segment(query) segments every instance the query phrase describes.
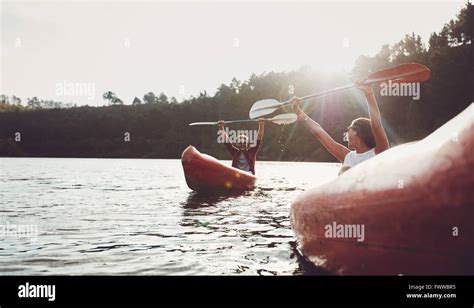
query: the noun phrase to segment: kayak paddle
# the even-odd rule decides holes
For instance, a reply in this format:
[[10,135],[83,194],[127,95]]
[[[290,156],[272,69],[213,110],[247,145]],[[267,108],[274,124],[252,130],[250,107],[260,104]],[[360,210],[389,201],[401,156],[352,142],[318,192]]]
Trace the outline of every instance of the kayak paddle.
[[[369,75],[358,82],[308,95],[298,98],[302,101],[305,101],[316,98],[348,90],[359,85],[371,85],[388,81],[395,83],[405,83],[422,82],[428,80],[430,77],[431,72],[429,68],[423,65],[415,63],[407,63],[390,68],[377,71]],[[254,103],[249,112],[249,117],[253,119],[270,114],[280,108],[292,104],[289,100],[284,102],[280,102],[275,99],[264,99]]]
[[[296,114],[292,113],[288,113],[284,114],[281,114],[276,116],[272,118],[264,119],[267,121],[269,121],[279,125],[285,125],[290,124],[296,122],[297,118]],[[216,125],[219,123],[217,122],[193,122],[195,123],[190,123],[189,126],[206,125]],[[258,122],[258,120],[256,119],[250,119],[248,120],[240,120],[224,121],[224,123],[232,123],[251,122]]]

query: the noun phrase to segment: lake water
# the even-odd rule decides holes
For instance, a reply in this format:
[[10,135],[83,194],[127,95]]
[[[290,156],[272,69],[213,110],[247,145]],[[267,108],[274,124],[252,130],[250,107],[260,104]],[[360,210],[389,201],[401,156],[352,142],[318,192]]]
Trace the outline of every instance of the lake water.
[[318,274],[317,270],[308,265],[297,253],[295,238],[289,222],[289,210],[292,200],[304,190],[335,178],[340,164],[280,162],[257,162],[258,188],[239,196],[227,197],[213,197],[197,195],[187,188],[180,160],[122,159],[5,158],[0,158],[0,275],[237,275],[271,275]]

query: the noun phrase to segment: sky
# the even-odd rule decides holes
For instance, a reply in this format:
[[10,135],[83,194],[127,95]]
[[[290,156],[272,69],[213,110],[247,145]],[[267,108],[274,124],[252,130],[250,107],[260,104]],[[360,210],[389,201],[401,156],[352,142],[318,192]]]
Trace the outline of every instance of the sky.
[[247,80],[252,73],[259,74],[272,71],[290,71],[307,65],[324,72],[349,72],[359,55],[375,55],[383,44],[395,44],[407,33],[418,33],[426,44],[430,34],[438,31],[464,7],[464,1],[434,2],[430,1],[416,2],[316,2],[262,1],[228,2],[220,1],[206,2],[198,1],[186,2],[146,1],[142,2],[122,1],[1,1],[0,8],[1,20],[0,93],[25,99],[31,97],[95,106],[105,105],[101,95],[107,91],[112,91],[127,104],[151,91],[158,95],[162,91],[169,97],[174,96],[180,100],[204,91],[212,95],[222,83],[229,84],[232,78]]

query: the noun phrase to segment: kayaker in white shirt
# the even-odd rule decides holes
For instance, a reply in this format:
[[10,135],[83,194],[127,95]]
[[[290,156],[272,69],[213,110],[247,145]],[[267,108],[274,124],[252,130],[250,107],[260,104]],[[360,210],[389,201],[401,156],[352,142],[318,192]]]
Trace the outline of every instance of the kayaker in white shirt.
[[292,98],[292,108],[298,116],[299,121],[303,122],[305,126],[324,146],[333,156],[343,164],[340,174],[360,163],[388,149],[389,143],[386,133],[382,125],[380,112],[373,92],[371,86],[359,86],[359,88],[364,94],[367,101],[370,119],[366,118],[358,118],[352,121],[345,134],[345,138],[349,142],[347,147],[335,141],[321,126],[302,111],[299,105],[301,101],[296,97]]

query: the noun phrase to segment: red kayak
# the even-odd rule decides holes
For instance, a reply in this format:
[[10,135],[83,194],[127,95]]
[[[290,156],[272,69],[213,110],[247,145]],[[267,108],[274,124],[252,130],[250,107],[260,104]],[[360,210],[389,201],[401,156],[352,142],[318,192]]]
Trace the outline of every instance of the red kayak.
[[335,274],[354,275],[474,275],[474,103],[467,109],[423,140],[392,148],[351,169],[331,182],[303,193],[292,204],[290,212],[291,224],[298,238],[300,251],[313,263]]
[[233,191],[250,190],[255,187],[256,177],[250,173],[228,166],[219,161],[215,157],[200,153],[197,149],[192,146],[188,146],[184,151],[181,158],[185,177],[188,187],[195,191],[203,192],[226,191]]

